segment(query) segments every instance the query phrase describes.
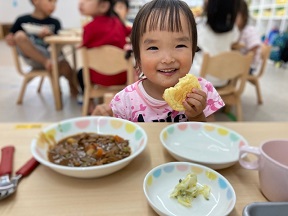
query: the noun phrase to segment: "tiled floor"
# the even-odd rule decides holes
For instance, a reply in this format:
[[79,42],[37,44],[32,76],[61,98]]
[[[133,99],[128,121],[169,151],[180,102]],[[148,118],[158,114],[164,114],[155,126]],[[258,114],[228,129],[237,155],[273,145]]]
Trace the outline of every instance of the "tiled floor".
[[[61,84],[63,104],[63,111],[55,111],[54,101],[51,88],[48,80],[45,80],[41,94],[38,94],[36,90],[39,80],[33,80],[28,86],[22,105],[17,105],[16,102],[22,81],[22,77],[18,75],[14,67],[9,47],[2,41],[0,41],[0,101],[1,105],[0,112],[0,122],[50,122],[57,121],[69,118],[81,116],[81,106],[77,104],[76,99],[69,96],[67,81],[61,78]],[[262,91],[264,102],[262,106],[257,104],[255,89],[249,82],[246,86],[244,94],[242,97],[244,118],[245,121],[288,121],[288,69],[276,69],[270,61],[261,82]],[[231,121],[227,115],[220,112],[216,115],[216,121]],[[77,65],[81,66],[81,62]]]

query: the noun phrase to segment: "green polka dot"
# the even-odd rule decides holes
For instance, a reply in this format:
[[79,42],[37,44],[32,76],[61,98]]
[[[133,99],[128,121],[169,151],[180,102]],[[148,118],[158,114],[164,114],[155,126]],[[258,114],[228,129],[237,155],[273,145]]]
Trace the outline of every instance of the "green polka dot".
[[171,127],[167,129],[167,131],[170,135],[171,134],[174,132],[174,127]]
[[237,134],[231,133],[230,135],[230,139],[233,141],[238,141],[239,140],[239,136],[235,135]]
[[66,123],[64,123],[60,125],[59,123],[58,128],[58,129],[60,132],[65,133],[69,131],[69,129],[70,131],[72,127],[72,123],[68,122]]
[[141,139],[143,135],[141,131],[137,130],[135,134],[135,138],[137,141]]

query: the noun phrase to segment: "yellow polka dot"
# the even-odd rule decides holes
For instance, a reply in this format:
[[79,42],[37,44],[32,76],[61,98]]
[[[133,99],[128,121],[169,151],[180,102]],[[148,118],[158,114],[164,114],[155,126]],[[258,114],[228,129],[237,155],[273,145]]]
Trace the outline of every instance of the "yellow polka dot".
[[128,133],[132,133],[136,130],[136,126],[132,124],[128,123],[125,125],[125,128]]
[[54,139],[56,135],[56,130],[54,129],[47,131],[45,134],[48,139]]
[[201,174],[203,171],[203,169],[199,167],[191,167],[192,172],[194,172],[196,174]]
[[150,175],[147,180],[147,185],[150,186],[152,185],[153,181],[153,177]]
[[229,133],[228,130],[227,130],[223,128],[219,128],[218,131],[219,134],[223,136],[227,135]]
[[167,132],[166,130],[163,134],[163,139],[166,140],[168,136]]
[[208,131],[212,131],[216,128],[213,126],[209,125],[205,125],[204,128],[205,129]]
[[208,178],[208,179],[212,180],[216,180],[217,179],[217,175],[214,173],[209,171],[205,171],[207,172],[205,173]]
[[113,128],[118,129],[123,125],[123,122],[116,120],[111,120],[111,122],[110,123]]

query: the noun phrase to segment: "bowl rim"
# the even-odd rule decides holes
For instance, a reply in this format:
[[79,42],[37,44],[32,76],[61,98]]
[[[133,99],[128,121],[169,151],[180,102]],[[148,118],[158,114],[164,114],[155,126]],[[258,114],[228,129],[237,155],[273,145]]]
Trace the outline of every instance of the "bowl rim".
[[43,132],[44,130],[47,131],[55,127],[59,124],[61,123],[61,124],[82,119],[95,119],[99,118],[104,119],[110,119],[117,120],[121,121],[125,123],[129,123],[135,125],[137,129],[138,129],[143,133],[144,137],[144,141],[142,146],[133,154],[131,154],[127,157],[123,159],[107,164],[93,166],[85,167],[73,167],[58,165],[53,163],[48,160],[46,160],[39,156],[40,155],[36,152],[37,146],[37,138],[32,139],[32,141],[30,145],[30,149],[34,158],[39,162],[51,168],[60,170],[75,171],[81,172],[82,171],[96,170],[100,170],[112,167],[123,164],[130,161],[143,152],[147,146],[148,140],[146,131],[139,125],[133,122],[127,120],[114,117],[106,116],[86,116],[84,117],[77,117],[68,119],[54,123],[51,124],[41,130]]
[[157,207],[152,201],[148,195],[148,193],[146,190],[146,182],[147,182],[149,177],[155,170],[168,166],[175,165],[173,166],[180,165],[187,165],[201,168],[211,172],[216,173],[218,177],[220,177],[225,180],[227,184],[231,189],[234,198],[233,200],[233,204],[228,207],[230,208],[227,208],[227,215],[229,215],[231,213],[235,206],[237,199],[236,193],[232,185],[225,176],[224,176],[215,170],[207,166],[191,162],[183,162],[178,161],[174,162],[170,162],[164,163],[152,168],[152,169],[147,172],[144,178],[142,187],[146,198],[148,202],[152,205],[151,207],[156,209],[160,212],[164,214],[166,213],[164,212]]
[[[233,160],[229,160],[216,162],[210,161],[212,162],[200,160],[195,160],[185,156],[183,156],[180,154],[173,151],[166,143],[163,139],[163,133],[169,129],[171,127],[175,127],[175,124],[171,124],[163,128],[160,133],[160,138],[162,146],[169,152],[178,156],[179,157],[184,158],[184,159],[192,162],[210,165],[221,165],[225,164],[236,163],[239,159],[239,153],[238,156]],[[192,125],[191,124],[210,125],[218,128],[220,127],[230,132],[234,132],[236,134],[242,139],[245,146],[249,146],[249,144],[247,140],[240,134],[234,130],[228,128],[224,126],[218,124],[205,122],[179,122],[181,123],[177,123],[177,125],[182,124]]]

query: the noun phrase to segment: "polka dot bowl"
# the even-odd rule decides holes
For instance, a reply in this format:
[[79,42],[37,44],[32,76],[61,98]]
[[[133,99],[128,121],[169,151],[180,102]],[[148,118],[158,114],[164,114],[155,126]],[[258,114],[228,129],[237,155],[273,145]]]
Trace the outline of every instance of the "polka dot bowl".
[[[92,178],[101,177],[115,172],[123,168],[127,165],[144,150],[147,144],[147,136],[145,131],[138,125],[132,122],[112,117],[105,117],[95,116],[93,117],[82,117],[65,120],[51,125],[42,130],[41,135],[32,140],[31,147],[32,154],[36,160],[40,162],[43,165],[48,167],[61,174],[74,177],[83,178]],[[48,142],[43,142],[43,134],[46,140],[53,142],[53,138],[57,142],[69,136],[81,133],[83,132],[92,132],[107,135],[117,135],[125,139],[129,140],[129,145],[131,148],[131,155],[125,158],[108,164],[86,167],[69,167],[55,164],[49,161],[47,153],[49,146]]]
[[249,145],[245,138],[236,132],[232,130],[216,124],[196,122],[184,122],[182,123],[172,124],[163,129],[160,134],[160,139],[162,144],[174,158],[180,161],[195,162],[209,167],[213,169],[221,169],[229,167],[235,164],[239,159],[240,146]]
[[[181,215],[206,216],[221,216],[228,215],[234,208],[236,201],[236,195],[233,188],[226,178],[214,170],[205,166],[188,162],[172,162],[160,165],[152,169],[145,177],[143,184],[143,190],[149,204],[157,214],[162,215],[178,216]],[[184,179],[188,173],[195,173],[197,176],[197,185],[206,185],[210,187],[209,200],[206,200],[201,194],[192,200],[192,207],[187,207],[179,203],[176,198],[171,198],[170,195],[180,179]]]

